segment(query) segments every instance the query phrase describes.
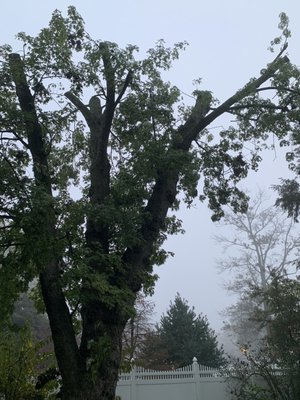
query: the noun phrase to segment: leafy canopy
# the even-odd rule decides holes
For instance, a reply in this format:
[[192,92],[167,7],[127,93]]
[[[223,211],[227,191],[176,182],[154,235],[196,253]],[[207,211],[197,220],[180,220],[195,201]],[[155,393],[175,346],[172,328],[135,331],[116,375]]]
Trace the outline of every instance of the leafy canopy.
[[[200,129],[193,146],[187,152],[181,134],[185,121],[193,122],[202,105],[213,102],[211,92],[195,91],[196,104],[194,108],[184,106],[179,89],[164,81],[161,74],[169,69],[185,47],[185,42],[175,44],[172,49],[160,40],[155,47],[149,50],[145,59],[137,59],[138,47],[131,45],[122,50],[114,43],[92,39],[85,29],[84,22],[74,7],[69,7],[66,18],[56,9],[48,26],[35,37],[20,32],[17,37],[23,44],[22,59],[42,130],[42,139],[48,162],[53,196],[49,196],[34,183],[34,161],[30,153],[24,117],[19,105],[11,74],[8,58],[12,51],[9,45],[1,46],[0,90],[1,115],[0,204],[2,225],[1,234],[1,282],[6,282],[0,293],[5,293],[1,306],[5,312],[11,311],[10,298],[14,300],[38,274],[49,251],[49,237],[37,228],[47,219],[47,206],[53,206],[58,217],[56,222],[57,238],[52,243],[61,261],[63,274],[62,279],[70,306],[75,308],[78,301],[78,281],[89,274],[84,259],[84,223],[87,216],[110,227],[110,255],[98,254],[98,258],[110,264],[113,270],[120,270],[121,256],[127,248],[141,244],[141,226],[145,220],[145,205],[149,200],[156,181],[165,170],[179,171],[177,192],[183,192],[183,198],[189,205],[198,194],[202,200],[207,198],[215,220],[223,215],[222,206],[229,202],[235,210],[244,210],[246,197],[236,186],[239,180],[247,175],[249,168],[257,168],[260,157],[257,152],[264,144],[270,131],[283,138],[288,130],[297,130],[297,108],[290,109],[290,103],[298,104],[298,70],[283,60],[278,60],[278,71],[274,76],[270,75],[272,88],[277,94],[276,101],[263,97],[259,90],[254,90],[252,81],[236,95],[236,103],[226,109],[209,106],[211,122],[224,111],[235,115],[238,126],[231,126],[214,137],[206,128]],[[116,108],[108,148],[110,167],[110,192],[98,207],[88,204],[91,154],[94,145],[86,126],[73,103],[69,101],[71,94],[83,100],[79,108],[85,118],[88,110],[99,107],[104,113],[113,92]],[[161,247],[166,235],[180,231],[180,221],[170,214],[162,225],[149,262],[149,270],[143,273],[142,280],[146,288],[153,284],[152,265],[164,262],[167,254]],[[114,289],[107,282],[107,277],[92,278],[102,295]],[[249,153],[243,153],[245,143],[250,141],[253,145]],[[92,91],[94,95],[86,107],[85,100]],[[203,190],[199,193],[198,181],[202,176]],[[178,208],[180,202],[178,197],[171,207]],[[281,29],[287,29],[283,19]]]
[[[49,24],[35,38],[22,32],[17,36],[23,44],[23,54],[13,53],[11,46],[1,46],[0,51],[0,295],[0,317],[12,312],[14,301],[34,283],[39,282],[31,292],[40,307],[45,306],[49,318],[56,357],[63,382],[62,396],[67,399],[104,397],[113,398],[121,357],[121,338],[126,322],[132,313],[135,298],[140,289],[151,290],[154,284],[153,265],[163,263],[167,255],[163,243],[167,235],[179,232],[182,226],[172,213],[183,200],[190,206],[196,198],[207,200],[215,221],[223,216],[223,205],[230,204],[234,211],[246,211],[248,197],[239,190],[238,183],[251,169],[257,169],[261,157],[259,153],[271,132],[285,145],[288,131],[295,135],[299,132],[299,71],[284,54],[288,45],[284,40],[288,37],[287,18],[281,16],[282,37],[275,42],[283,45],[274,60],[255,78],[220,105],[209,91],[196,90],[194,106],[185,107],[179,90],[161,76],[169,70],[187,43],[179,43],[170,48],[161,40],[141,59],[136,46],[128,45],[123,50],[114,43],[94,39],[86,32],[83,20],[74,7],[69,7],[66,18],[56,10]],[[234,124],[212,136],[209,125],[225,113],[233,114]],[[80,346],[76,335],[80,331]]]

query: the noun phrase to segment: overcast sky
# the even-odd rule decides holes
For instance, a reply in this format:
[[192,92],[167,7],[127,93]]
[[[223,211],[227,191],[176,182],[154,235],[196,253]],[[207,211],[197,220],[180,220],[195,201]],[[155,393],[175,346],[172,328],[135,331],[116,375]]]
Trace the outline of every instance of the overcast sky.
[[[283,11],[289,15],[292,37],[289,42],[288,54],[293,63],[300,66],[300,2],[296,0],[212,0],[208,1],[194,0],[117,0],[113,1],[81,0],[74,1],[56,0],[47,1],[35,0],[10,0],[2,2],[0,18],[1,34],[1,44],[6,43],[15,44],[14,51],[21,50],[21,44],[14,42],[14,35],[21,31],[31,34],[35,34],[48,23],[52,12],[55,8],[65,12],[68,5],[74,5],[84,18],[88,32],[96,38],[116,42],[121,46],[130,43],[138,45],[143,53],[158,40],[162,38],[170,45],[175,42],[187,40],[190,45],[167,77],[185,93],[189,94],[193,91],[192,80],[202,77],[202,88],[213,92],[214,96],[223,101],[246,83],[252,77],[257,76],[259,72],[274,56],[267,49],[271,40],[278,35],[279,13]],[[210,220],[210,214],[205,204],[198,204],[191,210],[182,209],[178,215],[184,222],[185,235],[171,238],[167,244],[168,249],[175,252],[175,257],[168,260],[166,264],[156,270],[160,277],[153,299],[156,304],[157,319],[178,292],[193,305],[198,313],[202,312],[207,315],[212,327],[218,330],[221,326],[222,320],[218,313],[234,300],[220,287],[225,277],[218,275],[215,266],[215,260],[222,255],[221,248],[211,239],[218,229]],[[251,175],[242,185],[254,192],[257,185],[267,188],[278,182],[278,178],[286,175],[286,165],[279,151],[265,156],[266,161],[262,164],[260,173]],[[210,128],[218,129],[218,122]],[[186,95],[186,100],[190,103],[190,98]]]

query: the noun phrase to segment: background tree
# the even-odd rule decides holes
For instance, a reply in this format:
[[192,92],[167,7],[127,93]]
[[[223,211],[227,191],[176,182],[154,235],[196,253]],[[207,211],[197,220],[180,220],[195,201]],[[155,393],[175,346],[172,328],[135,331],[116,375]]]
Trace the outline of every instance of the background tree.
[[[143,347],[144,352],[140,355],[144,365],[150,368],[157,369],[161,368],[162,366],[170,368],[179,368],[190,364],[195,356],[201,364],[212,367],[219,367],[224,364],[223,352],[222,347],[218,346],[217,338],[214,332],[210,327],[206,317],[201,315],[197,316],[193,308],[189,307],[187,301],[183,299],[177,294],[173,304],[172,301],[166,315],[162,315],[160,322],[155,331],[147,339],[146,346]],[[154,354],[150,355],[153,349],[155,349]]]
[[234,392],[239,399],[251,399],[255,398],[259,400],[274,399],[286,400],[284,399],[294,400],[299,399],[300,393],[300,368],[299,364],[300,354],[300,292],[299,275],[295,279],[279,276],[273,276],[266,290],[257,289],[253,296],[263,297],[268,306],[268,313],[260,308],[256,309],[256,317],[263,325],[268,327],[267,331],[268,333],[264,340],[260,349],[245,348],[243,352],[245,357],[241,361],[236,359],[230,369],[234,372],[235,378],[238,378],[238,383],[235,387]]
[[221,271],[230,271],[233,275],[231,281],[224,287],[239,296],[237,303],[226,310],[225,314],[230,319],[224,329],[234,332],[240,344],[257,341],[263,334],[260,323],[252,316],[258,305],[266,310],[267,306],[260,298],[251,296],[253,287],[267,290],[268,285],[274,276],[284,276],[293,270],[295,261],[299,246],[299,238],[293,234],[293,222],[273,206],[269,206],[265,192],[260,191],[256,197],[251,201],[245,214],[235,214],[232,210],[225,214],[221,225],[231,229],[235,233],[216,237],[217,242],[223,244],[224,248],[236,255],[221,260],[218,265]]
[[[289,132],[298,129],[299,96],[292,96],[291,91],[299,88],[299,72],[283,54],[287,46],[285,40],[289,36],[287,17],[282,13],[280,26],[284,35],[275,42],[284,44],[275,59],[256,77],[219,106],[209,91],[195,90],[195,104],[188,108],[182,104],[179,89],[162,80],[161,74],[169,69],[185,46],[182,42],[169,49],[162,41],[148,51],[146,59],[138,59],[135,55],[139,49],[131,45],[122,50],[114,43],[92,39],[85,29],[84,22],[74,7],[70,7],[66,19],[56,10],[48,26],[35,37],[20,33],[17,38],[22,41],[24,51],[22,56],[6,45],[0,48],[0,194],[1,237],[0,274],[1,313],[11,313],[19,293],[27,291],[29,283],[38,277],[37,297],[42,298],[49,320],[57,362],[62,381],[62,396],[65,400],[96,399],[111,400],[114,396],[121,359],[123,329],[132,314],[137,293],[143,288],[147,291],[154,284],[153,265],[164,263],[167,253],[161,248],[166,236],[180,230],[180,224],[170,212],[178,207],[181,197],[189,204],[198,196],[197,185],[201,175],[203,187],[198,187],[200,200],[207,199],[215,220],[223,215],[223,206],[229,202],[235,211],[246,209],[246,197],[237,187],[238,182],[247,175],[249,168],[257,169],[259,160],[258,151],[271,131],[281,139]],[[235,115],[236,124],[212,137],[207,130],[208,126],[225,112]],[[269,89],[271,93],[270,100],[266,95]]]
[[38,313],[33,300],[29,298],[26,294],[22,294],[18,300],[15,304],[14,311],[12,317],[12,321],[16,326],[21,327],[28,325],[30,326],[33,337],[38,341],[44,341],[47,339],[51,338],[51,333],[48,319],[46,315],[41,313]]
[[153,324],[151,320],[153,314],[154,304],[146,298],[144,294],[140,292],[137,296],[135,304],[135,310],[134,314],[128,321],[125,327],[123,334],[122,357],[122,363],[123,367],[130,367],[132,363],[136,358],[139,351],[146,336],[151,332]]
[[261,312],[258,309],[258,319],[264,321],[268,328],[267,345],[270,350],[271,356],[271,361],[279,367],[284,373],[286,389],[291,393],[291,398],[299,398],[300,394],[300,367],[299,363],[300,357],[300,277],[299,273],[295,278],[274,276],[270,285],[265,293],[257,293],[263,296],[268,306],[269,313]]
[[174,364],[170,363],[170,356],[168,350],[157,329],[147,332],[142,342],[134,364],[149,369],[162,371],[167,370],[174,368]]

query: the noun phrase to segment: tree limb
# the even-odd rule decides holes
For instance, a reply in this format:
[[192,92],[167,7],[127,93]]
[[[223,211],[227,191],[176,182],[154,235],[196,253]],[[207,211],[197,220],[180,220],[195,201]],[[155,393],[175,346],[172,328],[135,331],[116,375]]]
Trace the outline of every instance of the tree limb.
[[79,98],[72,93],[72,92],[69,91],[64,94],[71,102],[82,114],[88,123],[91,121],[91,113],[87,106],[84,105]]
[[[218,117],[229,110],[231,106],[246,97],[250,94],[254,92],[265,82],[272,77],[275,73],[280,67],[281,63],[288,63],[289,61],[288,57],[278,58],[279,54],[269,65],[260,77],[248,83],[244,87],[229,98],[218,107],[210,113],[199,123],[198,127],[199,131],[205,128]],[[284,50],[280,51],[280,56],[281,55]]]
[[104,67],[104,73],[106,81],[107,89],[107,107],[109,108],[114,107],[115,101],[115,72],[112,66],[110,56],[108,43],[102,42],[99,47],[100,49]]
[[[159,171],[152,193],[143,211],[144,219],[140,232],[142,244],[133,248],[128,248],[123,255],[123,262],[128,263],[132,268],[131,275],[134,282],[134,290],[139,290],[141,282],[136,277],[142,274],[137,269],[152,270],[149,264],[150,255],[154,244],[164,223],[167,212],[175,200],[180,167],[179,165],[175,168],[163,171]],[[173,141],[168,152],[179,150],[185,152],[189,151],[192,141],[196,140],[199,133],[218,117],[229,110],[233,105],[255,91],[262,84],[270,78],[280,68],[281,62],[289,62],[288,57],[280,58],[281,52],[267,68],[260,77],[248,83],[239,91],[229,98],[216,109],[207,115],[210,109],[210,104],[213,96],[208,92],[199,92],[197,98],[196,103],[191,113],[186,122],[177,129],[177,135],[175,132]]]
[[271,104],[264,104],[258,105],[254,107],[253,104],[249,103],[251,104],[243,104],[230,107],[227,112],[236,111],[234,110],[239,110],[247,108],[267,109],[274,110],[279,110],[287,112],[289,110],[287,106],[278,106]]
[[[42,225],[38,227],[40,236],[45,238],[48,242],[47,254],[43,254],[43,266],[39,275],[42,294],[49,320],[56,354],[60,354],[58,360],[60,370],[64,380],[72,387],[76,385],[81,373],[81,361],[69,309],[61,286],[59,268],[55,246],[54,245],[56,237],[56,218],[52,200],[42,209],[42,205],[37,202],[33,205],[38,213],[42,211],[45,217]],[[28,139],[29,148],[32,155],[34,165],[33,169],[35,181],[40,190],[50,201],[52,198],[51,177],[49,172],[47,155],[44,144],[42,128],[39,122],[33,96],[28,85],[25,70],[25,66],[19,54],[13,53],[9,55],[9,64],[12,77],[16,88],[16,92],[26,127],[26,132]]]
[[132,79],[132,71],[129,71],[125,79],[124,83],[120,92],[115,102],[115,107],[119,104],[124,94],[130,83]]

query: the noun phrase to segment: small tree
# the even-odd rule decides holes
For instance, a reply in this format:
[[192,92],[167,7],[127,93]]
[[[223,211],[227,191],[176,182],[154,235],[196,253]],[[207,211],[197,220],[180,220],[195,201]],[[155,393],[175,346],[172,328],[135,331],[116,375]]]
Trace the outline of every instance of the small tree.
[[157,330],[158,329],[147,332],[141,345],[134,364],[147,368],[155,370],[168,370],[174,367],[174,365],[170,363],[170,356],[167,348],[159,333]]
[[266,292],[258,289],[258,295],[262,296],[268,305],[268,311],[267,313],[262,310],[257,310],[257,318],[266,324],[268,328],[268,335],[266,339],[266,343],[271,361],[282,372],[286,389],[292,399],[300,399],[300,298],[300,276],[299,274],[293,279],[286,277],[282,277],[274,276]]
[[[212,367],[220,367],[224,362],[222,347],[218,347],[217,338],[214,332],[210,327],[206,317],[202,315],[196,315],[194,308],[190,308],[186,300],[182,299],[178,293],[173,303],[171,302],[166,314],[162,316],[156,330],[148,338],[148,348],[145,346],[143,356],[144,362],[147,366],[156,368],[160,365],[176,368],[189,365],[195,356],[201,364]],[[156,348],[155,357],[151,356],[151,348]],[[145,357],[150,356],[150,360]]]

